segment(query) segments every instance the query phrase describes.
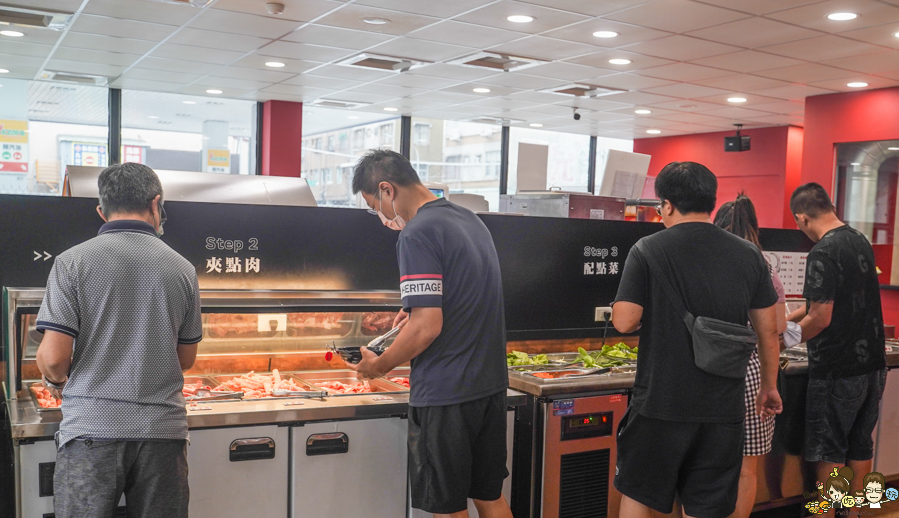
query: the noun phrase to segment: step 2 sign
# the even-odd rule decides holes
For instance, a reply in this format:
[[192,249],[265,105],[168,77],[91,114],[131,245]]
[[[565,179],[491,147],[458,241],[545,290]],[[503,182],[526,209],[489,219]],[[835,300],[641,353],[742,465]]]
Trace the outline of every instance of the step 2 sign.
[[6,120],[0,119],[0,172],[4,172],[27,173],[29,169],[28,138],[28,121],[12,120]]

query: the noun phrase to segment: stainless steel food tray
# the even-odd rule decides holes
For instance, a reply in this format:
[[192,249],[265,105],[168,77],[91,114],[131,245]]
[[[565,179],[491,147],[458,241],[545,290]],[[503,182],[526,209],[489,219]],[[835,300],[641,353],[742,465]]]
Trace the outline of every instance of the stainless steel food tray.
[[[307,384],[326,391],[332,396],[336,397],[345,396],[353,396],[360,395],[356,393],[346,394],[336,393],[324,387],[319,387],[315,385],[316,382],[333,381],[351,385],[359,382],[354,371],[307,371],[305,372],[294,372],[290,374]],[[386,394],[405,393],[409,391],[406,387],[390,382],[383,378],[368,380],[373,393]]]
[[42,382],[33,380],[24,382],[28,387],[28,394],[30,395],[30,399],[36,411],[40,413],[49,412],[61,412],[61,407],[49,408],[41,407],[37,400],[34,393],[31,389],[31,386],[36,385],[43,386]]
[[[285,379],[292,379],[298,386],[311,393],[309,395],[268,396],[260,398],[253,398],[243,397],[242,400],[248,401],[263,400],[286,399],[293,399],[313,396],[312,393],[321,394],[327,392],[313,385],[296,376],[295,374],[289,373],[279,372],[280,376]],[[237,374],[215,375],[209,377],[213,382],[212,388],[215,388],[223,383],[247,374],[247,373]],[[255,374],[266,375],[271,375],[271,372],[255,372]]]

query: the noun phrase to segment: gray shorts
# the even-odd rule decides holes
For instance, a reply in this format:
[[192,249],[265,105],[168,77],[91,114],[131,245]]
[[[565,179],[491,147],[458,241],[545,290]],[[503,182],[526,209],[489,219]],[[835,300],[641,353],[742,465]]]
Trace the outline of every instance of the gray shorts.
[[866,461],[873,457],[873,432],[879,417],[879,405],[885,387],[886,373],[885,369],[861,375],[844,378],[809,379],[806,404],[805,459],[811,462],[821,461],[843,465],[850,460]]
[[56,518],[112,518],[123,493],[126,497],[127,518],[187,518],[189,497],[186,440],[130,441],[80,438],[67,442],[57,453],[54,480],[54,509]]

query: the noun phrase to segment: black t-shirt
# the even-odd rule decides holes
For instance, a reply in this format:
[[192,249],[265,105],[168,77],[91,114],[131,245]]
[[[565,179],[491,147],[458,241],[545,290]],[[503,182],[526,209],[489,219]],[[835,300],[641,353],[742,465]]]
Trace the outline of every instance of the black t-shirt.
[[[616,301],[628,301],[643,307],[636,378],[631,403],[637,412],[647,417],[673,421],[700,422],[738,422],[744,419],[744,380],[725,378],[704,372],[695,365],[691,336],[681,316],[676,312],[639,250],[632,248],[626,261]],[[654,258],[693,316],[711,317],[738,324],[747,324],[750,310],[771,307],[777,300],[767,265],[759,250],[753,244],[709,223],[692,222],[679,224],[644,238],[660,256]]]
[[495,394],[508,388],[503,295],[499,261],[491,235],[481,220],[472,212],[441,198],[422,206],[400,234],[397,247],[401,279],[401,292],[404,309],[413,313],[416,307],[441,307],[443,314],[442,331],[430,346],[412,361],[410,405],[420,407],[459,404]]
[[806,276],[803,295],[809,302],[833,303],[831,324],[808,342],[810,377],[821,379],[829,374],[835,378],[847,377],[868,373],[885,367],[885,341],[879,283],[876,272],[873,250],[865,236],[847,225],[828,231],[814,247],[807,258]]

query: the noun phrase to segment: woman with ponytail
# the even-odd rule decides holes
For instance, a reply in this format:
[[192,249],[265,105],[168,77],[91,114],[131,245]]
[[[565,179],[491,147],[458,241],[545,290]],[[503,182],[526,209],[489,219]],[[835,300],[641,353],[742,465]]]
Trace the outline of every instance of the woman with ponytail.
[[[755,414],[755,399],[761,384],[759,353],[754,352],[749,361],[746,377],[746,385],[744,398],[746,409],[744,424],[744,436],[743,457],[736,508],[731,518],[748,518],[754,505],[757,488],[757,473],[759,457],[769,452],[771,448],[774,430],[774,417],[761,417]],[[734,201],[727,202],[719,208],[714,220],[716,225],[753,243],[761,250],[758,221],[754,205],[750,199],[742,193]],[[777,307],[777,333],[782,334],[787,327],[785,297],[784,289],[776,271],[769,265],[773,285],[778,296]]]

